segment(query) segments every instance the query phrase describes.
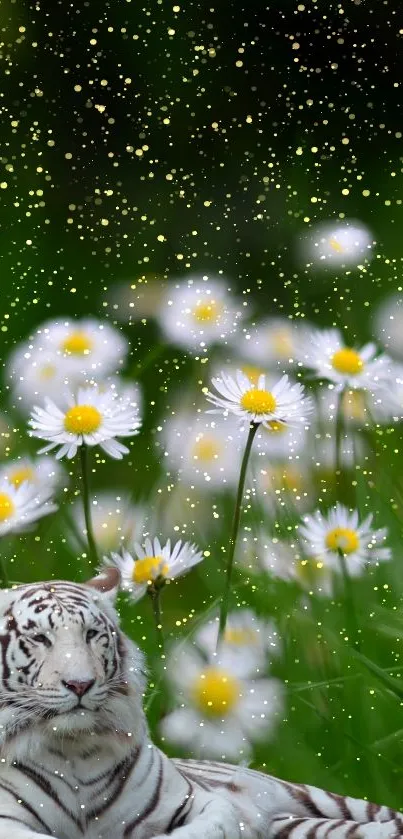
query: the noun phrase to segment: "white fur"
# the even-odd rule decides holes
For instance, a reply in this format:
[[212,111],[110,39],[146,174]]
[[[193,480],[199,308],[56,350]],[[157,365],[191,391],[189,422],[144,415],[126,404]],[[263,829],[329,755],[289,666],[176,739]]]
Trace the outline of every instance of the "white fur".
[[[151,743],[142,706],[145,683],[143,657],[137,647],[120,632],[113,602],[117,587],[116,571],[110,570],[83,587],[62,582],[24,586],[0,593],[0,835],[0,839],[38,839],[51,835],[63,839],[167,839],[167,831],[177,839],[273,839],[286,835],[296,839],[315,835],[319,838],[331,828],[332,839],[344,839],[353,825],[361,825],[356,838],[403,836],[403,818],[382,807],[370,811],[367,801],[341,800],[321,790],[289,784],[256,772],[224,764],[170,760]],[[80,700],[70,686],[78,681],[93,682]],[[312,819],[312,804],[323,815],[321,819]],[[345,816],[345,806],[352,818],[337,826]],[[87,635],[97,628],[97,638]]]

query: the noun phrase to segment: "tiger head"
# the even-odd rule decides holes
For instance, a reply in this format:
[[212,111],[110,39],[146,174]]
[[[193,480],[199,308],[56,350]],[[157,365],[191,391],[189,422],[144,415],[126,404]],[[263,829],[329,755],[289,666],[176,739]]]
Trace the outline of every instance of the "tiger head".
[[145,723],[142,708],[142,697],[144,690],[144,661],[139,649],[120,631],[114,604],[119,584],[119,571],[111,568],[84,584],[54,581],[19,586],[0,592],[0,754],[13,752],[12,743],[25,741],[27,748],[42,738],[74,739],[110,733],[123,737],[134,736]]

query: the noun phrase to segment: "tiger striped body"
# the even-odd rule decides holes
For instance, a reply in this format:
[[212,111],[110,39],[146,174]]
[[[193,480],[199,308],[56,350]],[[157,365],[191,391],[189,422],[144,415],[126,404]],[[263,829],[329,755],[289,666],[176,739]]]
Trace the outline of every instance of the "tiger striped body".
[[62,582],[22,586],[0,593],[0,839],[33,839],[49,835],[64,839],[162,839],[172,834],[176,839],[316,839],[364,839],[403,836],[403,816],[382,807],[296,784],[287,783],[255,771],[220,763],[169,759],[150,742],[142,704],[144,685],[143,657],[134,644],[120,632],[112,601],[118,584],[118,573],[112,569],[84,586]]

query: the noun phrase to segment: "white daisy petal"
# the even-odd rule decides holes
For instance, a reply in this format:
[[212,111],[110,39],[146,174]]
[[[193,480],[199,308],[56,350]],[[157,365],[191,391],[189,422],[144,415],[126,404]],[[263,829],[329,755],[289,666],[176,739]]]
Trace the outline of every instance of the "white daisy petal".
[[197,550],[196,546],[188,542],[184,543],[180,541],[172,547],[169,539],[163,547],[158,538],[151,540],[147,537],[144,541],[144,547],[135,541],[133,555],[126,551],[122,559],[119,555],[114,553],[107,563],[117,565],[121,571],[125,589],[129,591],[132,598],[136,600],[143,596],[154,582],[162,583],[167,580],[172,580],[184,574],[203,559],[203,553]]
[[115,438],[119,436],[133,436],[138,433],[140,425],[137,407],[132,407],[115,392],[110,389],[103,391],[96,385],[88,387],[79,387],[76,394],[69,394],[68,403],[71,407],[63,411],[48,398],[45,402],[45,408],[34,408],[31,415],[31,435],[50,441],[50,445],[40,451],[45,452],[57,446],[61,447],[56,455],[57,460],[64,456],[70,459],[74,457],[78,448],[84,444],[91,446],[100,445],[107,454],[116,459],[121,459],[124,454],[128,453],[129,449]]

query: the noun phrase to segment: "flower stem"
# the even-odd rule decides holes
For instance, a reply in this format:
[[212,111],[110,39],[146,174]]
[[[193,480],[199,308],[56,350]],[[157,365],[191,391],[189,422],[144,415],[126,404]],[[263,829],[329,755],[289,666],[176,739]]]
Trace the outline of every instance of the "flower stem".
[[82,494],[84,514],[87,538],[91,563],[98,564],[99,560],[98,553],[92,526],[90,501],[89,480],[88,450],[86,445],[82,445],[79,449],[83,488],[82,489]]
[[342,470],[342,451],[343,429],[343,400],[344,390],[341,390],[337,399],[336,419],[335,438],[335,469],[338,483],[340,483]]
[[158,649],[162,659],[165,658],[165,648],[162,624],[161,595],[161,588],[151,585],[148,590],[152,605],[155,623]]
[[348,570],[344,553],[340,549],[338,552],[340,566],[343,579],[345,595],[346,619],[346,624],[349,638],[356,650],[360,651],[360,644],[357,618],[351,580]]
[[241,466],[230,538],[229,543],[226,570],[226,578],[221,603],[219,619],[219,627],[217,645],[218,646],[225,631],[228,612],[235,551],[239,529],[240,520],[247,467],[251,451],[254,438],[259,426],[259,423],[251,423],[246,444]]

